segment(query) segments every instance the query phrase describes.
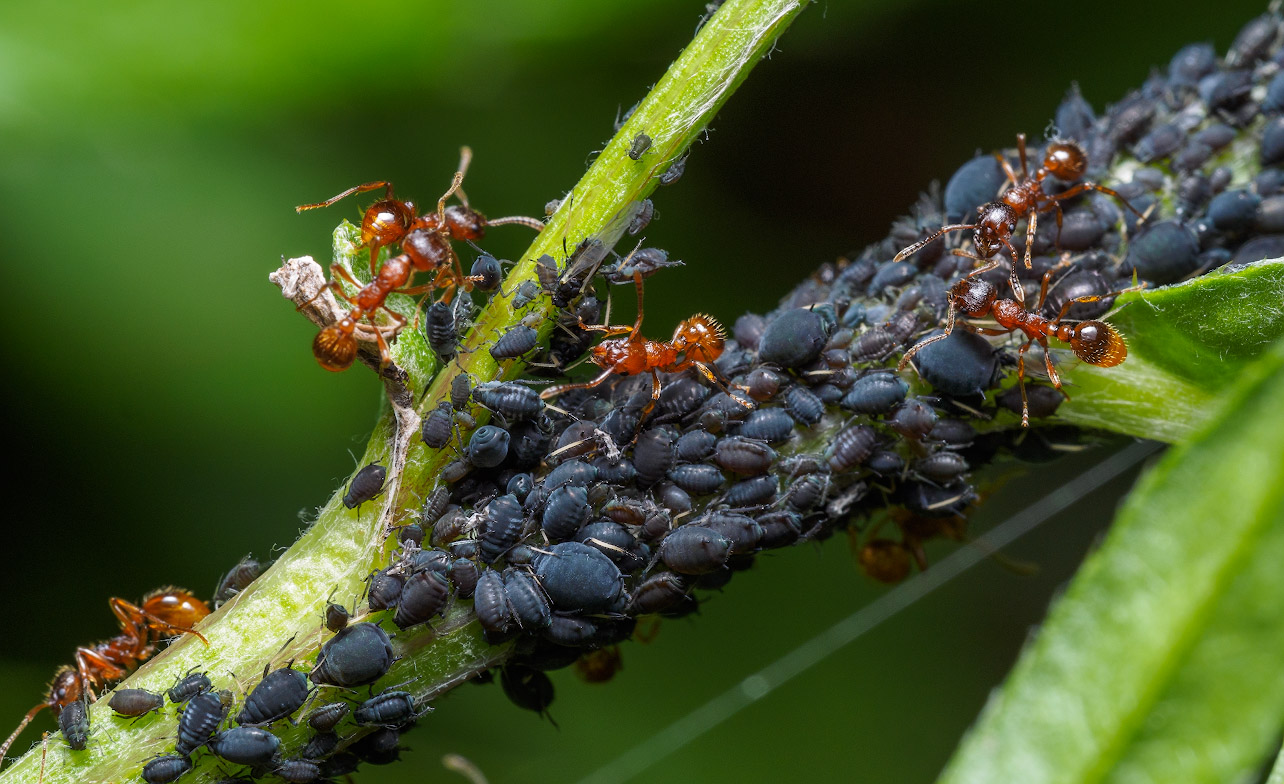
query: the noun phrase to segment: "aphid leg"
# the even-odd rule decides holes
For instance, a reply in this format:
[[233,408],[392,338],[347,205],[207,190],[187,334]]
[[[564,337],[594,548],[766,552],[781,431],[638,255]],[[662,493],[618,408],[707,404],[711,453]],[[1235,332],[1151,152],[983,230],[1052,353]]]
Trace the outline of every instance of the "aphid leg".
[[384,200],[394,199],[392,182],[378,181],[352,187],[331,198],[319,203],[302,205],[295,208],[297,213],[309,210],[327,207],[351,195],[363,193],[380,188],[385,188]]
[[946,234],[954,231],[973,230],[977,228],[977,224],[955,224],[945,226],[930,236],[911,245],[902,250],[894,257],[893,261],[897,262],[902,261],[922,248]]
[[909,363],[912,356],[931,343],[941,340],[949,336],[954,329],[956,312],[952,303],[947,312],[947,323],[944,332],[940,335],[930,337],[923,340],[916,344],[902,357],[897,366],[897,371],[902,371]]

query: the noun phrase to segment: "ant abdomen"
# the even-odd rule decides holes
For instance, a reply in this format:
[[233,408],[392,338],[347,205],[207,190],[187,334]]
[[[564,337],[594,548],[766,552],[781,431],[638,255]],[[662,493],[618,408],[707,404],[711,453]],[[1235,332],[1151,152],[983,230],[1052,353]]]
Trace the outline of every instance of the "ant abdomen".
[[1087,165],[1087,157],[1083,150],[1076,144],[1067,142],[1055,142],[1048,145],[1045,155],[1044,166],[1052,175],[1065,182],[1073,182],[1078,180],[1086,173]]
[[672,342],[684,351],[686,360],[706,363],[715,361],[722,353],[725,343],[725,331],[719,322],[712,317],[704,314],[697,314],[681,323],[675,331]]
[[1078,323],[1069,331],[1066,324],[1059,328],[1058,333],[1064,330],[1070,333],[1064,338],[1058,337],[1069,344],[1077,357],[1090,364],[1102,367],[1113,367],[1123,362],[1127,356],[1127,346],[1125,338],[1113,326],[1104,322],[1092,320]]
[[[350,327],[356,326],[346,318],[337,323],[326,327],[319,332],[313,342],[313,353],[318,362],[324,369],[335,372],[343,371],[352,365],[359,347]],[[350,329],[344,328],[345,323]]]
[[389,245],[394,243],[403,236],[415,217],[412,204],[394,199],[385,199],[377,202],[367,209],[363,218],[361,230],[362,246],[368,247]]

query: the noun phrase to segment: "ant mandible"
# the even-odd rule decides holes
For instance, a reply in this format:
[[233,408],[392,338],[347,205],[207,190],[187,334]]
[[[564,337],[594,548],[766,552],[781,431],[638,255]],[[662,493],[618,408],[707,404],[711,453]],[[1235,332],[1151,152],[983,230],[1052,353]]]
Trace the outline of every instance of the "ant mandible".
[[1080,146],[1071,141],[1056,141],[1048,144],[1041,167],[1031,176],[1028,172],[1025,135],[1017,134],[1021,174],[1019,179],[1004,155],[998,153],[993,154],[1003,168],[1010,185],[1001,195],[999,200],[979,207],[977,222],[969,224],[955,224],[942,227],[934,234],[903,249],[893,259],[898,263],[946,234],[955,231],[972,230],[976,254],[955,248],[952,254],[985,263],[971,272],[969,277],[981,274],[1001,265],[1003,259],[994,257],[1005,247],[1011,257],[1010,285],[1018,303],[1024,303],[1024,291],[1017,275],[1017,253],[1010,240],[1021,217],[1028,217],[1024,258],[1025,268],[1032,269],[1031,252],[1039,213],[1055,211],[1059,239],[1063,216],[1060,203],[1087,191],[1095,191],[1111,196],[1144,221],[1144,216],[1116,191],[1089,181],[1081,182],[1060,193],[1050,195],[1044,191],[1042,183],[1049,174],[1067,183],[1078,181],[1087,170],[1087,156]]
[[[706,378],[724,391],[730,390],[711,364],[722,354],[726,335],[722,327],[712,316],[697,314],[680,323],[669,342],[646,339],[640,333],[643,317],[643,282],[641,272],[635,271],[633,277],[637,294],[638,305],[636,321],[633,326],[580,325],[584,330],[600,331],[608,335],[627,335],[619,338],[608,338],[591,349],[590,360],[604,371],[588,382],[564,384],[544,389],[539,396],[545,400],[571,390],[594,388],[613,375],[638,375],[650,372],[652,379],[652,394],[639,419],[639,429],[660,399],[661,385],[658,372],[677,373],[693,367]],[[731,396],[745,407],[750,404]]]
[[1124,336],[1112,325],[1096,320],[1067,323],[1064,316],[1074,304],[1094,302],[1144,288],[1143,284],[1103,294],[1079,297],[1066,302],[1055,319],[1049,319],[1039,313],[1046,299],[1049,282],[1055,272],[1067,264],[1063,262],[1045,273],[1042,279],[1039,301],[1035,311],[1026,310],[1022,303],[1009,299],[999,299],[994,285],[969,275],[956,282],[949,291],[949,308],[944,333],[921,340],[905,354],[897,365],[898,371],[903,370],[913,356],[925,347],[949,336],[955,326],[956,315],[960,310],[967,318],[983,318],[989,314],[999,324],[999,328],[982,328],[962,323],[965,328],[982,335],[1003,335],[1021,331],[1028,338],[1018,351],[1018,379],[1022,400],[1022,427],[1029,427],[1028,400],[1024,382],[1025,376],[1024,356],[1036,341],[1043,347],[1046,370],[1054,387],[1069,399],[1053,363],[1048,348],[1047,337],[1053,337],[1070,345],[1072,351],[1080,360],[1099,367],[1112,367],[1123,362],[1128,354]]
[[[471,241],[482,237],[487,226],[516,222],[542,231],[543,223],[535,219],[516,217],[489,220],[468,205],[460,187],[471,159],[471,149],[463,147],[460,164],[450,187],[438,200],[436,212],[417,218],[413,203],[394,199],[391,183],[382,181],[356,186],[324,202],[296,207],[298,212],[330,205],[349,195],[384,187],[386,196],[366,210],[362,224],[362,247],[370,247],[371,283],[363,285],[338,263],[331,264],[331,279],[312,299],[329,289],[351,306],[350,312],[337,322],[324,328],[313,341],[313,353],[320,365],[327,370],[338,372],[351,367],[357,353],[356,326],[363,318],[371,324],[380,351],[381,365],[389,365],[391,358],[384,332],[373,320],[380,309],[395,321],[390,334],[396,335],[408,322],[405,318],[386,306],[387,297],[394,293],[410,295],[425,294],[437,289],[446,289],[443,301],[449,304],[456,289],[468,290],[478,278],[463,275],[459,260],[450,244],[451,239]],[[400,241],[402,253],[388,259],[376,270],[379,249]],[[436,270],[431,283],[410,287],[406,286],[416,271],[429,272]],[[351,298],[341,289],[340,278],[360,290]],[[446,201],[457,192],[464,204],[445,207]]]
[[66,706],[86,696],[91,702],[97,699],[94,689],[123,678],[156,653],[161,637],[169,633],[193,634],[208,646],[208,640],[192,628],[211,612],[207,604],[183,589],[170,587],[160,589],[144,597],[140,607],[115,596],[108,602],[123,631],[116,636],[88,647],[77,647],[75,654],[75,667],[60,667],[50,684],[45,700],[31,709],[0,747],[0,761],[22,731],[39,711],[49,707],[56,715]]

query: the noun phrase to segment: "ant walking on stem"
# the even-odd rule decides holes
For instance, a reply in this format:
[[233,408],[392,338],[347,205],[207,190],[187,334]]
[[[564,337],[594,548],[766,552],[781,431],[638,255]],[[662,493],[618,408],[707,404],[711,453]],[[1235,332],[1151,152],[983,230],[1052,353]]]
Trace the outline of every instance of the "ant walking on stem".
[[1081,182],[1060,193],[1050,194],[1043,191],[1043,182],[1049,174],[1067,183],[1078,181],[1087,170],[1087,155],[1077,144],[1067,141],[1052,142],[1048,146],[1041,166],[1030,176],[1028,168],[1024,133],[1017,135],[1021,174],[1019,178],[1005,157],[999,153],[993,154],[1003,168],[1010,185],[997,201],[978,207],[978,218],[975,223],[946,225],[930,236],[903,249],[893,259],[898,263],[949,232],[972,230],[976,253],[957,248],[952,253],[984,264],[969,273],[968,278],[1001,266],[1003,259],[994,257],[1005,247],[1011,257],[1010,285],[1018,303],[1024,303],[1024,291],[1017,274],[1017,252],[1010,241],[1019,219],[1028,217],[1023,265],[1028,269],[1032,268],[1031,253],[1039,213],[1055,211],[1059,239],[1063,216],[1060,203],[1088,191],[1100,192],[1112,197],[1144,221],[1144,216],[1116,191],[1089,181]]
[[582,329],[602,332],[609,337],[591,349],[590,360],[604,371],[588,382],[565,384],[546,388],[539,395],[545,400],[571,390],[594,388],[613,375],[638,375],[649,372],[652,378],[652,394],[639,419],[638,428],[660,400],[661,385],[658,372],[677,373],[693,367],[707,379],[724,391],[729,392],[726,382],[721,378],[712,364],[722,353],[725,341],[725,333],[722,327],[712,316],[697,314],[680,323],[669,342],[648,339],[641,336],[640,331],[643,319],[643,282],[641,272],[635,271],[633,275],[638,301],[637,317],[633,326],[592,325],[580,324]]
[[[449,305],[457,288],[468,291],[481,277],[464,276],[458,257],[450,244],[452,240],[480,240],[488,226],[519,223],[541,231],[545,225],[537,219],[516,216],[491,220],[470,207],[460,187],[472,157],[470,148],[462,147],[459,167],[448,190],[439,198],[436,211],[418,217],[414,203],[395,199],[391,182],[381,181],[355,186],[326,201],[297,207],[297,212],[329,206],[350,195],[385,188],[385,196],[365,210],[361,230],[361,247],[370,247],[371,282],[364,286],[339,264],[331,264],[331,281],[317,293],[317,298],[328,288],[351,307],[349,314],[321,331],[313,341],[313,354],[324,369],[338,372],[350,367],[357,353],[356,326],[363,319],[372,325],[384,367],[392,360],[382,328],[373,321],[380,309],[395,321],[389,332],[394,336],[407,324],[407,319],[386,306],[389,294],[418,295],[445,288],[442,301]],[[399,242],[402,253],[389,258],[376,270],[379,249]],[[417,286],[407,286],[415,272],[437,272],[430,283]],[[342,291],[341,278],[360,290],[352,298]],[[463,204],[446,206],[447,199],[458,193]]]
[[1050,279],[1056,271],[1067,265],[1063,262],[1044,274],[1037,307],[1032,312],[1015,300],[997,298],[997,291],[993,285],[972,275],[959,279],[950,289],[947,322],[944,333],[921,340],[903,356],[897,366],[898,371],[903,370],[913,356],[927,346],[948,337],[956,326],[956,314],[961,311],[966,317],[976,319],[992,316],[999,328],[983,328],[964,323],[962,327],[982,335],[1004,335],[1020,331],[1028,338],[1018,351],[1018,382],[1022,399],[1022,427],[1029,427],[1028,401],[1025,385],[1024,355],[1035,342],[1043,346],[1046,371],[1054,387],[1069,399],[1052,361],[1047,340],[1052,337],[1069,344],[1072,351],[1080,360],[1099,367],[1112,367],[1126,360],[1127,348],[1125,338],[1110,324],[1096,320],[1068,323],[1064,320],[1067,312],[1074,304],[1094,302],[1144,288],[1143,284],[1103,294],[1078,297],[1066,302],[1055,319],[1049,319],[1039,313],[1046,299]]
[[119,598],[110,598],[110,606],[122,629],[117,636],[88,647],[77,647],[75,654],[76,667],[64,667],[55,674],[45,700],[31,709],[0,747],[0,761],[22,731],[39,711],[49,707],[57,716],[64,707],[84,698],[92,702],[97,698],[94,689],[123,678],[156,653],[159,643],[163,636],[174,633],[192,634],[208,645],[208,640],[192,627],[210,613],[208,606],[185,590],[177,588],[163,588],[145,597],[140,607]]

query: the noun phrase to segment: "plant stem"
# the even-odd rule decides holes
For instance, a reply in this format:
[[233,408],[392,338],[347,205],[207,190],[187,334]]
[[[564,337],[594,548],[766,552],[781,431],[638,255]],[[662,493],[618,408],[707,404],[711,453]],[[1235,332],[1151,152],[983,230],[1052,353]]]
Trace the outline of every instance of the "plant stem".
[[[340,488],[301,537],[252,585],[199,626],[210,646],[191,638],[180,639],[125,680],[124,686],[162,691],[192,668],[208,671],[216,687],[244,693],[260,678],[264,664],[306,663],[315,657],[324,633],[322,614],[328,596],[350,603],[362,594],[362,578],[385,563],[391,545],[386,533],[409,516],[453,453],[410,444],[417,434],[419,415],[446,397],[453,375],[467,372],[478,382],[516,376],[524,366],[517,360],[498,365],[484,347],[519,321],[510,299],[522,281],[534,279],[536,259],[546,253],[558,258],[585,237],[600,235],[622,211],[654,190],[661,174],[685,153],[713,116],[806,5],[800,0],[729,0],[707,22],[601,154],[504,281],[502,295],[493,296],[465,340],[459,360],[441,373],[420,331],[405,329],[392,349],[396,368],[383,376],[391,409],[377,423],[361,463],[382,462],[389,470],[384,495],[356,510],[345,509]],[[71,752],[57,734],[0,774],[0,782],[45,782],[119,781],[136,777],[148,758],[173,751],[178,715],[170,708],[137,721],[114,718],[104,699],[91,707],[91,740],[86,751]],[[403,657],[382,682],[414,681],[407,688],[420,697],[434,696],[503,659],[507,648],[485,645],[467,603],[461,603],[434,629],[420,627],[398,635],[394,646]],[[211,781],[224,777],[211,754],[201,754],[185,782]],[[336,231],[336,260],[358,271],[350,229]],[[285,756],[297,755],[307,725],[281,731]],[[652,139],[651,149],[636,162],[626,155],[635,136],[643,131]],[[283,286],[283,292],[300,305],[317,291]],[[283,273],[297,274],[302,267],[292,259],[273,277],[281,286]],[[534,306],[546,316],[553,311],[546,295]],[[552,327],[546,317],[539,331],[545,341]]]

